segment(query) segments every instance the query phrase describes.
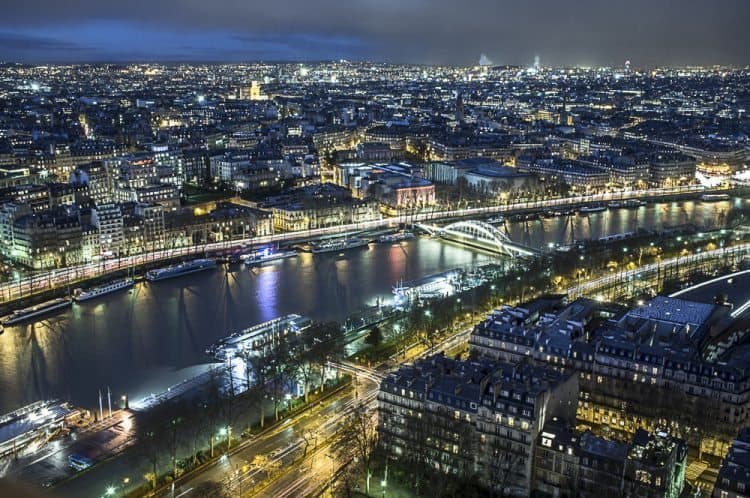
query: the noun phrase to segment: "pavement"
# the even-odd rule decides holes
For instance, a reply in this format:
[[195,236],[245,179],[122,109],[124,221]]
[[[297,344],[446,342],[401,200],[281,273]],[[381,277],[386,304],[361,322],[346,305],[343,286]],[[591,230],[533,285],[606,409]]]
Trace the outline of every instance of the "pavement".
[[118,410],[112,413],[112,418],[108,417],[77,432],[63,438],[51,441],[40,449],[11,463],[6,469],[3,477],[33,483],[46,487],[69,478],[76,476],[76,471],[69,467],[68,457],[73,454],[79,454],[87,457],[96,462],[104,460],[120,453],[135,442],[134,417],[132,411]]

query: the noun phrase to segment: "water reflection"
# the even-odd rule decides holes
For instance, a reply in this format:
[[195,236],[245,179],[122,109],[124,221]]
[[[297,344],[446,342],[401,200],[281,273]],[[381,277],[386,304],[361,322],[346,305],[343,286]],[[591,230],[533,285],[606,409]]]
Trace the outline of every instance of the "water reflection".
[[[132,399],[175,383],[206,366],[205,348],[231,331],[287,313],[299,313],[323,320],[341,320],[353,310],[390,295],[391,287],[400,280],[410,280],[449,269],[491,260],[491,256],[428,238],[418,238],[396,244],[371,244],[369,248],[349,251],[343,256],[336,254],[304,254],[256,268],[237,267],[228,272],[224,268],[171,280],[137,285],[131,291],[110,295],[94,301],[77,305],[65,313],[36,324],[8,328],[0,338],[0,412],[6,411],[43,397],[56,396],[87,406],[97,404],[97,391],[109,385],[116,397],[127,391]],[[715,226],[730,208],[730,202],[704,203],[696,201],[653,205],[631,210],[606,211],[583,216],[548,218],[522,223],[508,223],[506,229],[513,240],[537,247],[631,231],[692,223],[702,228]]]

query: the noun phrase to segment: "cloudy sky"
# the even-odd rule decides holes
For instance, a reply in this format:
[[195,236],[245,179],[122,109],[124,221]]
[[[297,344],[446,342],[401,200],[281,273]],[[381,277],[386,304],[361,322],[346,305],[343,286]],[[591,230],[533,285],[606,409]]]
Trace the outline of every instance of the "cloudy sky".
[[543,64],[620,65],[628,58],[636,66],[697,64],[750,64],[750,0],[293,0],[119,0],[4,0],[0,9],[0,60],[27,62],[134,61],[220,61],[349,59],[423,63],[476,64],[482,52],[498,64],[530,64],[537,53]]

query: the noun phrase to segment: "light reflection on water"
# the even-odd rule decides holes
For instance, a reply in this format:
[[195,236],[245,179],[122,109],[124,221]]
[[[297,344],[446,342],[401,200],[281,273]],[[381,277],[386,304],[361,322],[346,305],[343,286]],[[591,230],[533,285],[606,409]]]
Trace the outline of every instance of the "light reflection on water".
[[[0,338],[0,413],[40,398],[56,396],[90,408],[97,404],[97,392],[109,385],[116,399],[126,392],[134,399],[178,382],[206,363],[205,348],[230,332],[288,313],[299,313],[323,320],[340,320],[365,304],[374,304],[378,298],[389,298],[392,285],[449,269],[492,260],[491,256],[427,238],[419,238],[397,244],[376,244],[338,254],[304,254],[252,269],[238,267],[227,273],[223,267],[218,270],[155,283],[139,284],[129,292],[114,294],[89,303],[74,305],[72,309],[36,324],[9,327]],[[653,205],[634,210],[607,211],[569,218],[551,218],[525,223],[508,223],[508,233],[514,241],[541,248],[549,243],[568,243],[573,239],[598,238],[609,234],[692,223],[700,227],[714,226],[730,206],[730,202],[707,203],[695,202]]]

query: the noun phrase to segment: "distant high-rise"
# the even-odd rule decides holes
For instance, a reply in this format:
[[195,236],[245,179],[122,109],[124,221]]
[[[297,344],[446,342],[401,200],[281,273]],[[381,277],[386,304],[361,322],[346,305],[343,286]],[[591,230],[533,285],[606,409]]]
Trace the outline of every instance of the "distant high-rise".
[[463,100],[462,93],[458,92],[456,100],[456,107],[455,118],[458,122],[463,123],[465,118],[464,111],[464,104]]
[[563,94],[563,100],[560,112],[559,123],[561,125],[570,125],[568,112],[567,107],[567,94]]

